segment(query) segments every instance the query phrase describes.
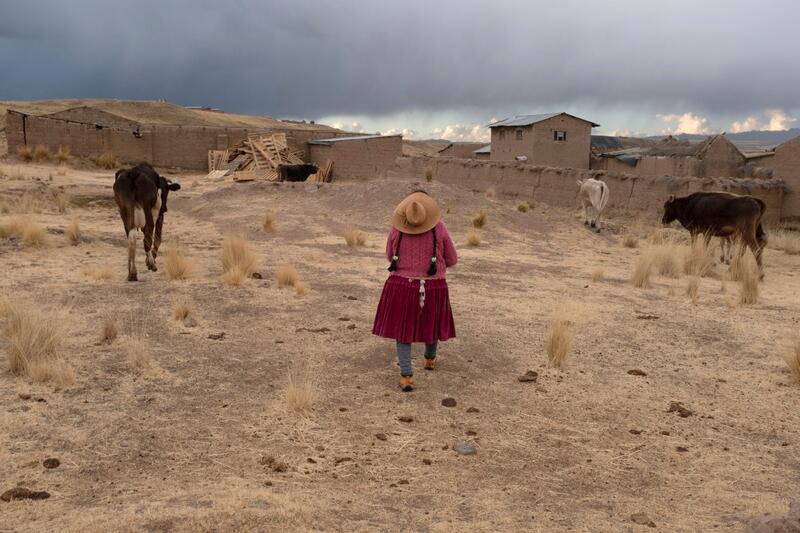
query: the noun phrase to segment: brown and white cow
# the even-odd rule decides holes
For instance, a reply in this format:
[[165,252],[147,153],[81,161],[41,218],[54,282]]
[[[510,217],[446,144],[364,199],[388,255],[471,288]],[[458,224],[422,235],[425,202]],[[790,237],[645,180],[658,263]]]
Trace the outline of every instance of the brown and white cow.
[[157,271],[155,260],[161,241],[164,214],[167,210],[167,198],[169,191],[176,191],[180,189],[180,184],[169,180],[159,175],[149,163],[141,163],[135,167],[117,171],[113,188],[115,200],[119,209],[128,243],[128,281],[137,281],[138,277],[135,261],[136,237],[139,230],[143,231],[144,250],[146,254],[146,263],[149,270]]

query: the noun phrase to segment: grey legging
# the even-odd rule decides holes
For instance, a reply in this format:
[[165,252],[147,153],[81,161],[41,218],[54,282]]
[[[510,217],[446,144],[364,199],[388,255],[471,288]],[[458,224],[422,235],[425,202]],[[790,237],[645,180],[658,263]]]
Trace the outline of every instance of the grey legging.
[[[402,376],[409,376],[413,375],[413,372],[411,360],[411,344],[403,343],[397,340],[397,350],[398,360]],[[426,344],[424,355],[426,359],[434,359],[436,356],[438,344],[436,341],[431,344]]]

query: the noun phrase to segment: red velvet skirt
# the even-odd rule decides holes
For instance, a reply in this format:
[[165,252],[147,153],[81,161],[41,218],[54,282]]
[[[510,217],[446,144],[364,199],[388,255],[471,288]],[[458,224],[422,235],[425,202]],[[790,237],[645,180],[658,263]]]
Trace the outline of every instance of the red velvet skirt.
[[421,305],[420,280],[413,280],[392,274],[385,283],[377,309],[372,334],[406,343],[432,343],[436,341],[445,341],[456,336],[454,321],[449,299],[448,285],[445,279],[435,279],[425,280],[423,305]]

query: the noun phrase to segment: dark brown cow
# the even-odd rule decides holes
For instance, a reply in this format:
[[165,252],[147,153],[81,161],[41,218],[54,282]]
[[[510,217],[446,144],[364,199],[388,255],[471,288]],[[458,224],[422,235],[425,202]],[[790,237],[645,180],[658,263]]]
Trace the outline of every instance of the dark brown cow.
[[279,181],[286,181],[293,182],[306,181],[310,175],[315,173],[319,170],[315,165],[305,164],[282,164],[278,166]]
[[766,208],[765,202],[757,198],[721,192],[698,192],[682,198],[671,196],[664,206],[664,215],[661,222],[666,225],[677,219],[690,233],[693,243],[698,234],[703,234],[707,242],[714,236],[721,237],[723,241],[723,255],[726,241],[730,247],[730,239],[739,239],[753,251],[763,278],[762,252],[767,240],[761,221]]
[[161,240],[164,214],[167,210],[167,198],[169,191],[180,190],[180,184],[174,183],[159,175],[149,163],[142,163],[130,169],[122,169],[117,171],[113,188],[116,201],[128,241],[128,281],[137,281],[138,277],[135,261],[136,237],[138,230],[142,230],[144,234],[144,250],[147,255],[146,262],[148,269],[156,271],[155,259]]

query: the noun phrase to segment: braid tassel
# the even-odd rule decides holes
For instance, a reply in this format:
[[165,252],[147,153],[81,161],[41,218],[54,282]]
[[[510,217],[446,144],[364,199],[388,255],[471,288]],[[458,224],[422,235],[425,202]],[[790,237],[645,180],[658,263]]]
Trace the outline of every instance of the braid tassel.
[[428,276],[432,276],[436,275],[437,271],[437,247],[436,232],[435,227],[432,229],[433,239],[433,253],[430,266],[427,272]]

